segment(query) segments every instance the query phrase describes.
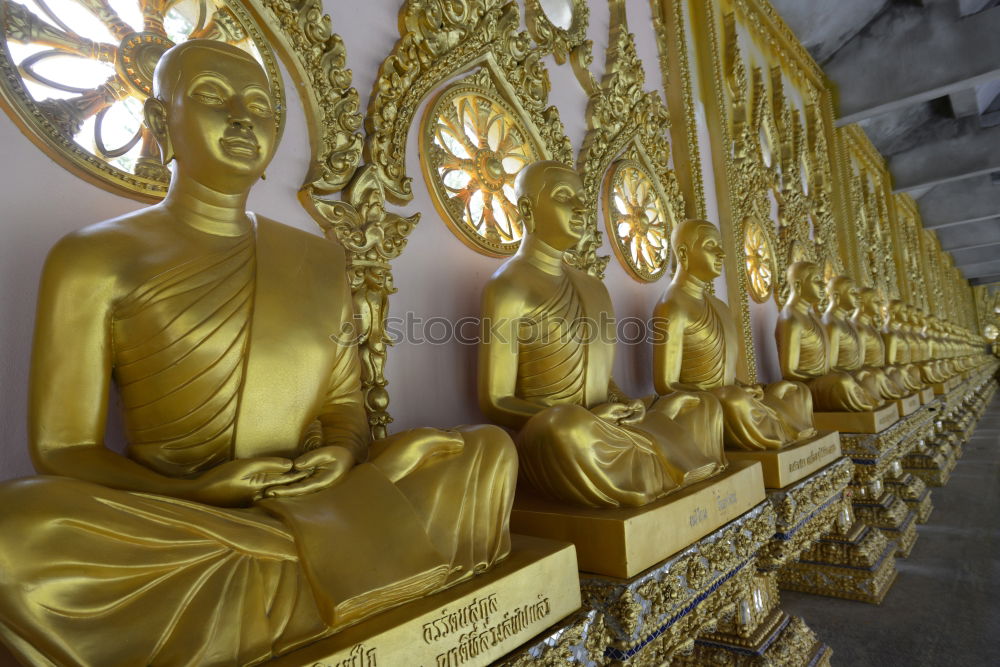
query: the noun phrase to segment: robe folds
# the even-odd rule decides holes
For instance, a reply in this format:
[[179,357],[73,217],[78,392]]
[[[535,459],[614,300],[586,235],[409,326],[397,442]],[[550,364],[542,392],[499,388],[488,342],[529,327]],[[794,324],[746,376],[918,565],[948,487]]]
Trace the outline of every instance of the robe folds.
[[[179,498],[119,490],[68,477],[42,475],[0,484],[0,635],[15,654],[30,664],[87,665],[248,665],[263,662],[383,610],[447,587],[495,564],[510,552],[509,522],[518,462],[511,438],[498,427],[481,426],[451,430],[413,429],[374,443],[370,461],[357,464],[335,485],[307,495],[259,501],[245,508],[216,507]],[[342,249],[327,240],[260,218],[252,234],[220,249],[156,272],[115,305],[109,333],[114,378],[122,398],[130,458],[166,476],[188,477],[235,458],[295,456],[308,433],[322,429],[324,444],[340,444],[364,462],[369,440],[356,347],[335,339],[352,317]],[[434,439],[462,441],[459,452],[431,458],[398,480],[390,480],[378,465],[380,459]]]
[[[619,423],[600,418],[585,406],[605,401],[614,341],[602,341],[586,330],[586,322],[600,319],[587,311],[571,270],[551,298],[524,316],[519,339],[516,396],[547,406],[527,420],[516,438],[523,473],[534,487],[553,497],[574,504],[595,507],[642,506],[682,486],[705,479],[724,468],[721,409],[716,399],[706,392],[679,393],[668,397],[645,399],[645,417],[633,423]],[[611,313],[610,303],[597,306]]]

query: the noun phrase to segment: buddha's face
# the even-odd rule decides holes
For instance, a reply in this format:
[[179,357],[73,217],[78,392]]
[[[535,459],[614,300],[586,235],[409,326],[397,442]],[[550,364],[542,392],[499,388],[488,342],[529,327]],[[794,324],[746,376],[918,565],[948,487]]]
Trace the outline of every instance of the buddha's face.
[[865,288],[859,292],[859,299],[864,312],[869,315],[876,316],[881,315],[881,301],[877,292],[870,288]]
[[838,292],[840,306],[845,309],[852,310],[856,308],[858,304],[858,289],[852,280],[846,280],[840,286]]
[[247,190],[262,174],[274,151],[277,127],[275,113],[265,74],[256,61],[232,47],[228,49],[205,47],[187,49],[170,63],[165,76],[175,78],[165,105],[166,127],[179,174],[220,192],[237,193]]
[[720,232],[712,225],[699,225],[694,231],[692,240],[684,239],[682,244],[686,252],[687,269],[690,274],[703,281],[710,281],[722,274],[725,253],[722,247]]
[[809,264],[803,268],[796,280],[798,287],[798,292],[803,301],[811,305],[816,305],[822,300],[824,293],[822,280],[817,267],[815,265]]
[[564,250],[574,246],[583,235],[585,206],[582,196],[583,185],[579,175],[574,171],[564,167],[552,165],[537,173],[530,183],[526,183],[523,195],[529,200],[530,214],[533,222],[535,235],[553,248]]

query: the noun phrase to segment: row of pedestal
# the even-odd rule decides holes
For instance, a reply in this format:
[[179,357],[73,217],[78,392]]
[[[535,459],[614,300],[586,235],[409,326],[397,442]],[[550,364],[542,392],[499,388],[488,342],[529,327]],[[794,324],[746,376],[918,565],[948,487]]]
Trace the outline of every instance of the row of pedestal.
[[[968,437],[997,388],[995,362],[891,406],[896,416],[874,415],[880,422],[873,433],[833,432],[775,455],[734,456],[726,473],[638,510],[570,510],[521,493],[512,516],[513,553],[501,566],[462,585],[386,613],[277,660],[276,664],[321,667],[362,667],[399,664],[453,667],[464,665],[826,665],[832,653],[799,618],[787,615],[780,607],[780,588],[879,604],[896,579],[896,559],[909,556],[917,539],[916,524],[925,522],[932,511],[931,487],[945,486]],[[760,494],[759,476],[763,473],[766,489]]]

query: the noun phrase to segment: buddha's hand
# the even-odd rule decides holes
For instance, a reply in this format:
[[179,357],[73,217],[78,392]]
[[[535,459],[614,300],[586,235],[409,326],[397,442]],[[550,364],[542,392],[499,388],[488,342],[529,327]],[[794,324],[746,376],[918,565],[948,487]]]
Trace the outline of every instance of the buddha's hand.
[[750,394],[756,401],[762,401],[764,397],[764,392],[763,387],[759,384],[753,384],[751,385],[744,385],[743,387],[749,395]]
[[591,412],[596,416],[602,420],[618,424],[631,424],[641,421],[645,416],[645,405],[641,400],[636,399],[625,402],[611,402],[599,404],[591,408]]
[[192,499],[209,505],[222,506],[247,506],[271,485],[293,483],[306,477],[306,473],[293,469],[293,461],[287,458],[271,457],[262,457],[247,459],[239,459],[220,464],[206,471],[192,481],[193,487]]
[[266,488],[262,493],[262,498],[275,498],[290,497],[311,494],[333,485],[343,479],[356,462],[349,449],[338,446],[325,446],[308,451],[293,460],[293,471],[302,474],[305,478],[277,483]]
[[392,435],[371,445],[371,463],[381,470],[393,483],[398,481],[436,459],[461,453],[464,445],[464,440],[460,433],[429,428],[417,428]]

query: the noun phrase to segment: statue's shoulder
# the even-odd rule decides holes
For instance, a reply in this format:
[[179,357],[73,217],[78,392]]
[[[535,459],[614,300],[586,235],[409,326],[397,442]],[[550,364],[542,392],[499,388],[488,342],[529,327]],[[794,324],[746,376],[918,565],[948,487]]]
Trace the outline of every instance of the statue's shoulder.
[[325,237],[285,224],[255,213],[253,215],[257,224],[258,244],[267,252],[278,252],[290,255],[289,259],[295,257],[318,261],[320,265],[316,267],[325,270],[345,271],[346,267],[346,254],[342,245]]
[[151,244],[149,238],[155,226],[158,213],[144,209],[87,226],[63,236],[49,251],[44,272],[51,276],[79,276],[88,275],[96,277],[120,274],[124,265],[134,263]]

